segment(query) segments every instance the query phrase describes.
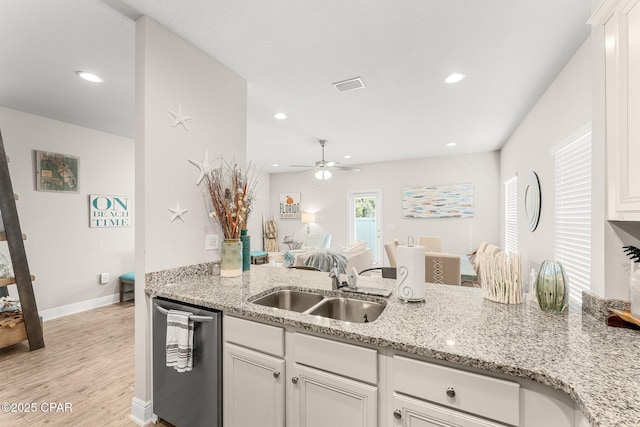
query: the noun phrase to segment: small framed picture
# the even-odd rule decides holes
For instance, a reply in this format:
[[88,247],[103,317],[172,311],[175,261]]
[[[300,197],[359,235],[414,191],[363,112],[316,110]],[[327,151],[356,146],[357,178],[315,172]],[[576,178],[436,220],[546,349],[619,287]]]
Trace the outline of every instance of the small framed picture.
[[280,194],[280,201],[279,205],[280,217],[282,219],[299,219],[301,214],[300,207],[300,198],[301,194],[298,192],[294,193],[284,193]]
[[59,192],[68,192],[77,193],[79,190],[79,157],[42,151],[35,151],[36,155],[36,191]]

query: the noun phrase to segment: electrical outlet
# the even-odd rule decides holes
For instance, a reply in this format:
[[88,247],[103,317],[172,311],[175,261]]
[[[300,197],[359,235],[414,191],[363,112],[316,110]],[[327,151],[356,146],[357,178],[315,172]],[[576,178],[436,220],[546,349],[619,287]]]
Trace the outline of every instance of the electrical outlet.
[[205,250],[209,251],[210,250],[214,250],[219,249],[219,240],[218,235],[206,235],[205,238]]
[[109,281],[109,277],[110,279],[109,273],[101,273],[100,276],[100,284],[107,284]]

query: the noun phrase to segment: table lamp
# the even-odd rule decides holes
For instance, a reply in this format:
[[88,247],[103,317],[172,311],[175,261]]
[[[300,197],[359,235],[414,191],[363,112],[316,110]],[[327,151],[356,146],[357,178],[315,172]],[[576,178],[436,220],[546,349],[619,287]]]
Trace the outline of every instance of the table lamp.
[[315,217],[315,213],[303,213],[305,212],[301,213],[301,221],[303,224],[307,224],[306,228],[307,230],[307,234],[309,234],[310,230],[310,223],[315,223],[316,219]]

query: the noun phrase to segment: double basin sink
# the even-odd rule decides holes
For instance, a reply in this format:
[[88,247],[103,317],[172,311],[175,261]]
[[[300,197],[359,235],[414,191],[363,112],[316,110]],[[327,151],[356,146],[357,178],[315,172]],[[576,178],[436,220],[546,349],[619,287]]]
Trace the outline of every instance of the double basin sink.
[[338,320],[356,323],[366,323],[375,321],[386,307],[386,303],[375,302],[343,297],[339,297],[325,296],[317,293],[294,290],[277,290],[257,299],[253,301],[254,304],[298,312]]

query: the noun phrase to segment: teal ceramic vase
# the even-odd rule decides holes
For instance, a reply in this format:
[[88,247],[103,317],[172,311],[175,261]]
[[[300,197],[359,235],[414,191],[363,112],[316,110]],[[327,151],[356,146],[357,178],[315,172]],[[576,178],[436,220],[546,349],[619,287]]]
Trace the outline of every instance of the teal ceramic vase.
[[224,239],[221,248],[221,254],[220,275],[223,277],[234,277],[242,275],[242,243],[240,239]]
[[250,270],[251,263],[250,254],[250,236],[247,235],[247,230],[241,230],[241,234],[240,239],[242,243],[242,271]]
[[543,311],[558,313],[564,312],[567,306],[569,291],[569,284],[562,264],[558,262],[547,260],[542,263],[539,274],[536,281],[536,295],[540,306]]

